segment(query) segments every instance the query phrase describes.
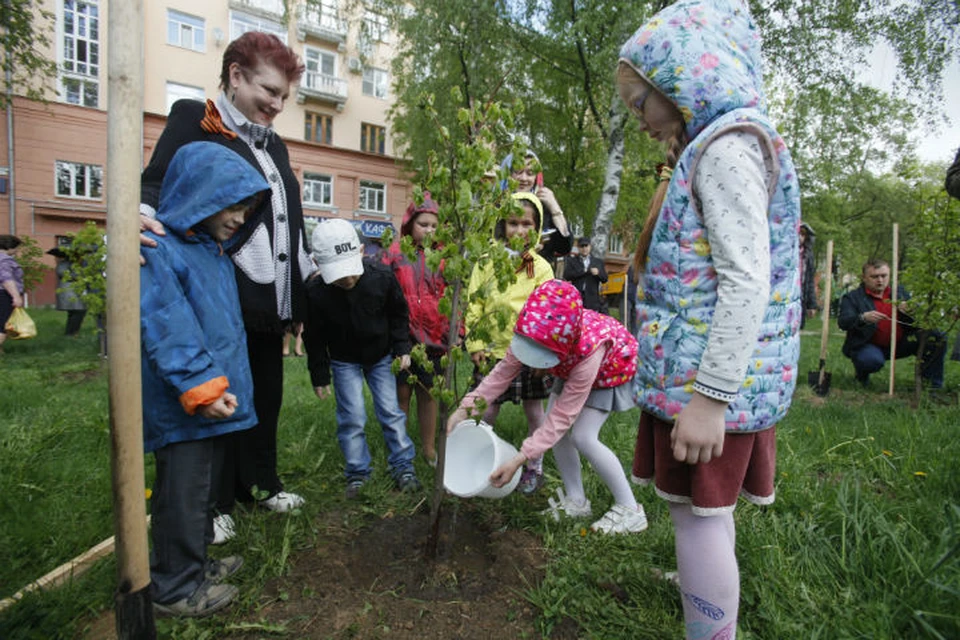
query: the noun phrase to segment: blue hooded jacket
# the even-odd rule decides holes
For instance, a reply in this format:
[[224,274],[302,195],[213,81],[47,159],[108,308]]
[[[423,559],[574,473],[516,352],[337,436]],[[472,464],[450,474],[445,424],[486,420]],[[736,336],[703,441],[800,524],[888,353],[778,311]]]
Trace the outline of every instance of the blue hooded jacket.
[[[233,263],[218,243],[197,225],[205,219],[270,187],[251,165],[230,149],[216,143],[194,142],[177,150],[163,181],[157,218],[167,229],[167,236],[150,235],[159,245],[146,251],[146,265],[141,267],[141,356],[143,403],[144,449],[149,452],[173,443],[202,439],[249,428],[257,423],[252,397],[253,388]],[[206,419],[195,410],[228,390],[237,397],[238,406],[231,417],[224,419]]]

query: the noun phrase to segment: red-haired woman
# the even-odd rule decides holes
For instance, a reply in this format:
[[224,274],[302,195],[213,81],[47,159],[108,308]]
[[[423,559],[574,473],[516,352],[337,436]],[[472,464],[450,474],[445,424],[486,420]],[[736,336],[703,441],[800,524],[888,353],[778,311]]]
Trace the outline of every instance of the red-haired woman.
[[[220,83],[222,91],[214,101],[179,100],[173,106],[141,182],[141,228],[162,233],[162,227],[153,219],[164,176],[171,158],[182,145],[199,140],[216,142],[234,150],[262,173],[271,185],[270,195],[240,233],[243,237],[230,249],[235,266],[254,385],[254,401],[259,424],[252,429],[237,433],[227,445],[223,471],[214,481],[221,483],[217,495],[217,516],[214,520],[214,544],[233,537],[232,509],[236,490],[242,499],[258,498],[260,506],[281,513],[303,505],[301,496],[284,491],[276,469],[278,419],[282,401],[283,379],[282,342],[286,327],[304,320],[305,280],[314,269],[305,247],[299,183],[290,165],[287,147],[271,127],[274,118],[282,111],[294,83],[298,82],[305,68],[295,53],[274,35],[249,31],[230,43],[223,55]],[[229,183],[233,176],[224,174],[223,181]],[[153,242],[142,238],[142,243],[149,246]],[[149,248],[143,258],[150,260]]]

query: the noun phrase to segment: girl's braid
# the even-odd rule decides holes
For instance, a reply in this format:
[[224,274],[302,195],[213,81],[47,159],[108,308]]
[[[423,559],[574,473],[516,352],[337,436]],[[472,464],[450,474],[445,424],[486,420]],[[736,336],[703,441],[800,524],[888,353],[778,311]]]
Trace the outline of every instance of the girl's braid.
[[663,204],[673,170],[679,158],[687,143],[685,127],[685,121],[679,117],[669,139],[665,165],[658,165],[658,185],[650,204],[647,217],[639,237],[633,263],[635,281],[639,281],[641,275],[645,269],[645,265],[654,230]]

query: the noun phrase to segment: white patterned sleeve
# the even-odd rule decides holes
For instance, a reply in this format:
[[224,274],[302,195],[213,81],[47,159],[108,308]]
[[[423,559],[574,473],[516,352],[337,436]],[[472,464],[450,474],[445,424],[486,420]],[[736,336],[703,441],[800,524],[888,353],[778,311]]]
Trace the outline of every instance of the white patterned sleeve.
[[767,186],[772,170],[765,160],[760,141],[754,133],[735,131],[719,136],[704,150],[696,170],[693,188],[700,205],[718,279],[718,300],[694,388],[704,395],[729,402],[734,399],[743,382],[769,299],[770,263],[768,215],[769,201]]

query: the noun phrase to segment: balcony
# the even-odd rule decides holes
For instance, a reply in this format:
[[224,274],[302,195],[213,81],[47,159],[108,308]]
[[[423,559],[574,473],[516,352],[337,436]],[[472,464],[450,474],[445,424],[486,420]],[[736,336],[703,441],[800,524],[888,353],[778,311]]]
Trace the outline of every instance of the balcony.
[[282,21],[285,11],[283,0],[229,0],[229,5],[230,9],[238,10],[255,14],[269,19]]
[[316,72],[306,71],[303,76],[297,91],[297,103],[302,104],[308,100],[312,101],[330,103],[335,104],[338,111],[342,110],[348,96],[347,85],[347,80],[334,76],[326,75]]
[[345,46],[348,28],[346,20],[341,19],[337,14],[328,11],[324,12],[309,8],[301,8],[297,22],[297,37],[299,41],[304,41],[308,36],[319,40],[336,44],[341,52]]

